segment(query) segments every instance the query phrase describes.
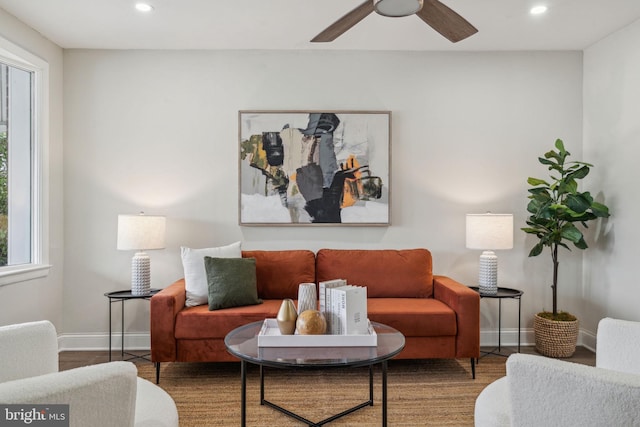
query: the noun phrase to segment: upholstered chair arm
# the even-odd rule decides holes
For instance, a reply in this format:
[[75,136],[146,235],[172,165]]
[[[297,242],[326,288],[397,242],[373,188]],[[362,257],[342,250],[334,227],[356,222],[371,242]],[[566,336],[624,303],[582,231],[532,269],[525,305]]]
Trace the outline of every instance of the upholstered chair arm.
[[152,297],[150,303],[150,324],[151,346],[151,358],[153,362],[164,362],[175,361],[177,352],[175,334],[175,323],[177,314],[184,308],[186,299],[185,286],[185,281],[182,279],[175,282]]
[[510,356],[507,362],[507,377],[511,408],[511,425],[524,426],[561,426],[565,425],[584,426],[622,426],[637,425],[640,414],[638,403],[640,399],[640,376],[623,373],[534,355],[516,354]]
[[608,318],[604,318],[599,322],[597,336],[596,366],[602,368],[640,375],[640,322],[630,321]]
[[0,383],[0,402],[7,404],[69,404],[69,419],[71,427],[102,426],[117,426],[122,427],[133,426],[136,402],[137,372],[136,366],[129,362],[111,362],[28,378]]
[[439,300],[445,303],[455,311],[458,325],[458,332],[456,340],[456,357],[467,357],[478,358],[480,353],[480,298],[478,293],[466,286],[448,277],[435,275],[434,278],[434,298]]
[[137,381],[137,391],[135,415],[135,427],[179,427],[179,417],[175,403],[170,395],[160,387],[138,376]]
[[57,333],[52,323],[48,321],[40,321],[0,327],[0,376],[0,383],[13,380],[51,373],[58,371],[58,356]]

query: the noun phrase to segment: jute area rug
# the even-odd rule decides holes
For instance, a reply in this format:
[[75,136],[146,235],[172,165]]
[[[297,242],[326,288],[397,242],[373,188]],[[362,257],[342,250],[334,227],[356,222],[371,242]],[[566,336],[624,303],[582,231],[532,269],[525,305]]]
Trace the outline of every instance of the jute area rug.
[[[485,386],[505,374],[505,358],[497,356],[486,356],[476,366],[476,379],[471,379],[470,359],[390,360],[388,370],[388,426],[473,426],[474,400]],[[175,400],[179,414],[181,427],[210,426],[240,426],[240,363],[163,363],[161,367],[160,384]],[[333,369],[291,370],[267,369],[265,377],[265,398],[310,420],[316,422],[368,400],[368,368],[338,368]],[[247,426],[263,426],[276,427],[305,425],[259,403],[259,368],[248,364],[247,381]],[[377,364],[374,370],[374,406],[366,407],[328,424],[328,426],[381,426],[381,369]],[[155,369],[151,363],[138,364],[139,376],[155,382]]]

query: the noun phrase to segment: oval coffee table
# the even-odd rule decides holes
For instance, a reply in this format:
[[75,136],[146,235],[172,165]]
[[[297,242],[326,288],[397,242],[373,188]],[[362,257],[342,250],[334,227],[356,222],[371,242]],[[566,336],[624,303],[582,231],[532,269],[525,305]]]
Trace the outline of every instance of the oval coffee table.
[[[264,322],[258,321],[232,330],[225,338],[225,344],[229,352],[241,360],[241,426],[246,426],[246,364],[251,363],[260,366],[260,403],[275,409],[312,427],[321,426],[367,406],[373,406],[373,366],[381,363],[382,371],[382,425],[387,426],[387,361],[397,355],[404,348],[405,338],[400,332],[393,328],[383,324],[371,322],[377,334],[377,346],[365,347],[259,347],[257,336]],[[289,411],[269,401],[264,398],[264,367],[269,367],[289,369],[313,368],[360,367],[369,366],[369,400],[354,407],[318,422],[313,422],[299,415]]]

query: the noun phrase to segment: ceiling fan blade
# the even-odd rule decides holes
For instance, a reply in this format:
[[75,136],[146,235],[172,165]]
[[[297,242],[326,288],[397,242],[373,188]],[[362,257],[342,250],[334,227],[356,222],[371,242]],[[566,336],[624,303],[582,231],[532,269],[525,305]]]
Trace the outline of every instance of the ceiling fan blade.
[[446,38],[454,43],[462,40],[478,32],[476,28],[461,16],[438,0],[424,0],[424,4],[422,9],[416,13],[421,19]]
[[374,11],[373,1],[367,0],[366,1],[354,9],[332,24],[312,39],[311,42],[331,42],[354,26]]

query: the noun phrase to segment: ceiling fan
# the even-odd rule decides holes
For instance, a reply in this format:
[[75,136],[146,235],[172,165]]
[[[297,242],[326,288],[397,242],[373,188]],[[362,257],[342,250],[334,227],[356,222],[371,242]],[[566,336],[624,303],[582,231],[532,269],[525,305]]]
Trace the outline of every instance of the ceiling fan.
[[311,42],[331,42],[354,26],[374,11],[383,16],[400,17],[415,14],[434,29],[450,41],[455,43],[475,34],[478,30],[461,16],[438,0],[366,0],[361,4],[328,27],[311,40]]

